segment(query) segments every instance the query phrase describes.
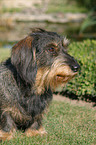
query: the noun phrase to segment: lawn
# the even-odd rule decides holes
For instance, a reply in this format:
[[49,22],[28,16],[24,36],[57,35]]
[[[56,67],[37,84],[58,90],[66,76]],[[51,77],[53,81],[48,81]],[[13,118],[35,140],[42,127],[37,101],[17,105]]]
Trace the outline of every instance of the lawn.
[[10,54],[10,49],[6,49],[0,48],[0,61],[4,61]]
[[[72,104],[67,102],[53,101],[50,105],[49,109],[47,115],[46,113],[43,122],[43,124],[48,134],[44,136],[29,137],[21,137],[22,133],[18,132],[17,131],[16,138],[10,141],[1,142],[0,144],[5,145],[95,145],[96,143],[96,110],[93,108],[92,108],[85,106],[80,106]],[[8,49],[0,49],[0,61],[5,59],[5,58],[9,56],[10,52],[10,50]]]
[[42,136],[30,137],[31,138],[25,137],[21,138],[20,135],[22,134],[18,133],[16,134],[17,138],[10,141],[6,141],[3,143],[0,144],[5,145],[45,145],[83,145],[87,145],[96,144],[96,122],[96,113],[95,109],[90,109],[86,107],[82,107],[69,104],[71,103],[67,103],[61,102],[53,101],[49,108],[49,110],[47,114],[45,115],[43,123],[46,130],[48,134],[46,136]]

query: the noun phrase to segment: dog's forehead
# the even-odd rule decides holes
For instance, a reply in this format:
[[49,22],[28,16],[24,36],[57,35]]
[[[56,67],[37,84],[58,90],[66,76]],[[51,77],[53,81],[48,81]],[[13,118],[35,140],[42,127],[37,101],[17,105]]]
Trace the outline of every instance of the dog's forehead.
[[64,47],[68,46],[69,42],[67,38],[56,33],[57,32],[52,32],[41,29],[35,29],[37,30],[33,30],[33,33],[32,31],[31,36],[33,36],[38,44],[38,45],[43,46],[45,46],[49,44],[54,43],[57,45],[60,44],[64,46]]
[[41,43],[42,43],[42,42],[47,44],[48,43],[57,43],[57,44],[61,42],[62,43],[63,42],[63,38],[59,35],[56,33],[50,33],[50,36],[49,34],[41,35],[40,39]]
[[62,46],[66,48],[69,44],[69,40],[64,36],[56,35],[52,36],[45,36],[41,38],[40,37],[40,41],[42,45],[55,44],[56,47],[58,47],[62,45]]

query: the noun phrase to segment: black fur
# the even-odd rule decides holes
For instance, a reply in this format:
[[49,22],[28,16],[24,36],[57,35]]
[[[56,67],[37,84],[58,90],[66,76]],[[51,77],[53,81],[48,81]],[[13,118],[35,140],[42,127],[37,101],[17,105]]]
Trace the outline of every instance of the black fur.
[[[16,68],[11,64],[11,60],[9,58],[7,61],[0,66],[1,70],[2,70],[1,75],[3,75],[5,78],[3,83],[2,84],[0,83],[0,87],[2,86],[3,89],[4,87],[4,91],[0,88],[0,101],[0,106],[6,105],[11,107],[15,105],[20,111],[24,116],[29,116],[30,119],[24,122],[22,121],[21,123],[16,120],[15,121],[13,117],[13,119],[15,122],[18,129],[22,129],[24,130],[29,127],[30,127],[31,124],[34,123],[34,118],[43,112],[48,103],[52,100],[52,93],[50,88],[43,93],[45,94],[42,94],[39,96],[34,93],[31,89],[32,89],[30,83],[26,83],[25,80],[23,80],[17,72]],[[7,126],[7,115],[2,115],[2,108],[0,111],[0,128],[4,130],[5,131],[9,131],[11,129],[9,125]],[[10,95],[7,98],[6,94]],[[1,82],[4,80],[0,80]],[[14,83],[12,82],[13,80],[14,82]],[[6,119],[4,119],[5,117]],[[3,125],[1,124],[5,124]],[[2,127],[4,126],[4,128]],[[3,122],[2,121],[3,119]],[[11,125],[12,127],[12,124]]]
[[[12,128],[25,130],[31,126],[36,122],[37,124],[34,129],[38,129],[41,126],[42,114],[46,107],[50,102],[52,99],[52,91],[50,87],[44,89],[46,90],[41,94],[36,93],[36,91],[34,87],[36,79],[37,70],[42,67],[48,67],[50,68],[54,60],[58,55],[62,54],[65,59],[65,63],[74,71],[75,65],[78,69],[80,67],[79,66],[75,59],[68,54],[66,53],[65,49],[62,45],[62,42],[63,38],[56,33],[52,32],[48,32],[44,30],[40,29],[36,29],[38,30],[33,30],[33,32],[27,37],[16,44],[12,49],[11,58],[10,58],[0,65],[0,130],[2,130],[8,132],[13,129]],[[52,46],[50,46],[50,42],[56,42],[58,45],[58,51],[55,51],[49,52]],[[16,108],[16,112],[15,110],[14,108]]]

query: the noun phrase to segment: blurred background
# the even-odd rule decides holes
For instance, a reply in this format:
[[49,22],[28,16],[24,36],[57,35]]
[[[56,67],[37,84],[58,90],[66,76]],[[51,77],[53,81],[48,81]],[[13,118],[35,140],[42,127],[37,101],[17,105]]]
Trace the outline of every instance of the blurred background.
[[60,34],[63,35],[67,35],[68,38],[75,41],[79,41],[90,38],[91,39],[96,39],[96,0],[0,0],[0,47],[12,47],[13,44],[23,38],[30,33],[32,27],[40,27],[51,31],[55,31]]

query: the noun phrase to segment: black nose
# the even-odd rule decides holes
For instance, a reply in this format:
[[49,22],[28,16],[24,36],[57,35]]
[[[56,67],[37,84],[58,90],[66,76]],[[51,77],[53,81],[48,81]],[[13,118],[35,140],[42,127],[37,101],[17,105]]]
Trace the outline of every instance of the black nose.
[[70,56],[68,53],[64,52],[63,56],[64,54],[64,59],[68,60],[66,61],[65,61],[70,67],[73,72],[77,72],[80,68],[80,66],[74,58],[75,57]]
[[71,65],[71,70],[72,68],[73,72],[77,72],[80,68],[80,65],[78,64],[74,65]]

